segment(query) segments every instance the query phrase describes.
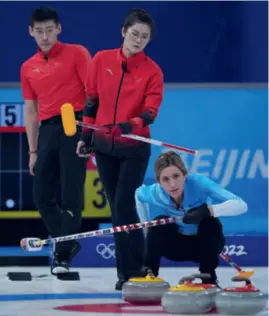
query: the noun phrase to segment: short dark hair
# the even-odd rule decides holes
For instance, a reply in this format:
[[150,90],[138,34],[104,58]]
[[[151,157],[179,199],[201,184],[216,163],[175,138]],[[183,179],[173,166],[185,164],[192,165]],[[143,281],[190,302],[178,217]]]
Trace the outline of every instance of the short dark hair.
[[125,31],[130,27],[137,23],[141,23],[146,24],[150,27],[151,33],[152,34],[155,30],[155,23],[153,19],[150,14],[145,11],[144,9],[134,8],[128,13],[123,23],[123,27]]
[[57,24],[59,23],[59,18],[58,14],[55,9],[48,7],[42,6],[34,10],[31,17],[30,22],[31,27],[33,27],[35,22],[43,22],[47,21],[52,20]]

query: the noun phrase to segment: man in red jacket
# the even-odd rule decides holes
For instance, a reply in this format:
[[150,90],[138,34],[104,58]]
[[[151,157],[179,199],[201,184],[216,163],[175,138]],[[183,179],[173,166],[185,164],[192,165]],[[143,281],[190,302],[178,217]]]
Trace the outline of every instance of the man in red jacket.
[[[86,100],[86,84],[89,74],[89,69],[91,58],[87,49],[80,45],[66,44],[58,42],[58,36],[61,31],[61,25],[58,20],[58,15],[55,10],[45,7],[40,7],[33,12],[29,29],[31,36],[35,39],[38,46],[38,52],[24,62],[21,68],[21,80],[22,92],[25,103],[25,122],[29,147],[29,164],[30,172],[34,177],[34,190],[33,195],[34,201],[48,230],[53,237],[72,234],[79,232],[81,221],[84,184],[86,172],[86,159],[76,156],[76,146],[81,134],[79,131],[72,137],[65,136],[61,120],[61,106],[67,102],[73,104],[77,119],[82,119],[84,105]],[[57,244],[51,269],[52,274],[68,272],[68,264],[79,250],[79,243],[72,241]],[[61,190],[61,208],[55,201],[56,190],[60,184]]]
[[[150,15],[142,9],[134,9],[127,16],[123,24],[122,33],[124,40],[121,48],[102,51],[97,53],[93,59],[90,76],[89,101],[85,107],[83,121],[87,123],[94,123],[101,126],[108,126],[109,133],[99,131],[91,132],[85,130],[77,147],[77,153],[81,156],[93,149],[96,154],[97,168],[111,208],[113,226],[128,224],[137,222],[138,218],[135,207],[135,201],[134,197],[135,191],[143,182],[150,156],[150,145],[121,137],[121,134],[136,134],[141,136],[150,137],[150,130],[149,125],[153,123],[156,117],[163,98],[163,91],[164,85],[162,72],[159,66],[142,51],[150,40],[154,27],[154,22]],[[116,285],[116,290],[121,290],[123,283],[132,276],[139,275],[143,261],[144,249],[144,241],[142,231],[138,230],[127,233],[115,234],[115,245],[118,276],[119,280]]]

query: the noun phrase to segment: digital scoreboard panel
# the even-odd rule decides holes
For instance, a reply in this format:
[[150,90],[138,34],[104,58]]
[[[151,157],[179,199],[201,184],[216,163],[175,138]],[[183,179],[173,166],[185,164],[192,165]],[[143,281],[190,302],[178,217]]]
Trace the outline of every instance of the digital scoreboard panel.
[[[33,202],[33,176],[30,175],[28,165],[29,159],[28,150],[28,144],[24,124],[24,107],[23,103],[10,103],[6,102],[0,104],[0,218],[39,218],[40,216]],[[87,170],[87,174],[84,191],[84,206],[83,217],[110,217],[110,210],[107,199],[105,195],[103,186],[97,173],[94,156],[89,159]]]

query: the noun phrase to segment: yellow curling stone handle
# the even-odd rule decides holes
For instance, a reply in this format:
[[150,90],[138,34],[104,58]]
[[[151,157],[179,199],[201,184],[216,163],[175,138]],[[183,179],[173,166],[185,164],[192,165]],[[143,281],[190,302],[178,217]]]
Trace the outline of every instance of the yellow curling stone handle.
[[161,278],[155,277],[154,275],[150,275],[150,274],[145,277],[141,277],[131,278],[127,281],[130,282],[163,282],[165,281]]
[[189,291],[194,292],[203,291],[204,289],[203,287],[195,286],[190,286],[183,284],[179,284],[175,287],[168,288],[170,289],[168,290],[175,291]]

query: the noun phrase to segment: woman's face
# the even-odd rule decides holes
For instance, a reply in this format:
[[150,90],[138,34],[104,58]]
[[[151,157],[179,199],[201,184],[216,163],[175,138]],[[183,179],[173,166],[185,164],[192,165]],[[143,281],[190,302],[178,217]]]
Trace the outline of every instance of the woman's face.
[[134,25],[130,26],[127,30],[123,29],[122,30],[122,34],[124,38],[123,47],[127,50],[133,55],[137,54],[138,53],[143,50],[148,43],[150,39],[151,33],[150,27],[146,24],[140,23],[135,23]]
[[169,195],[174,199],[178,199],[182,194],[184,189],[185,177],[182,172],[178,167],[174,166],[170,166],[166,168],[161,172],[159,182],[160,184]]

